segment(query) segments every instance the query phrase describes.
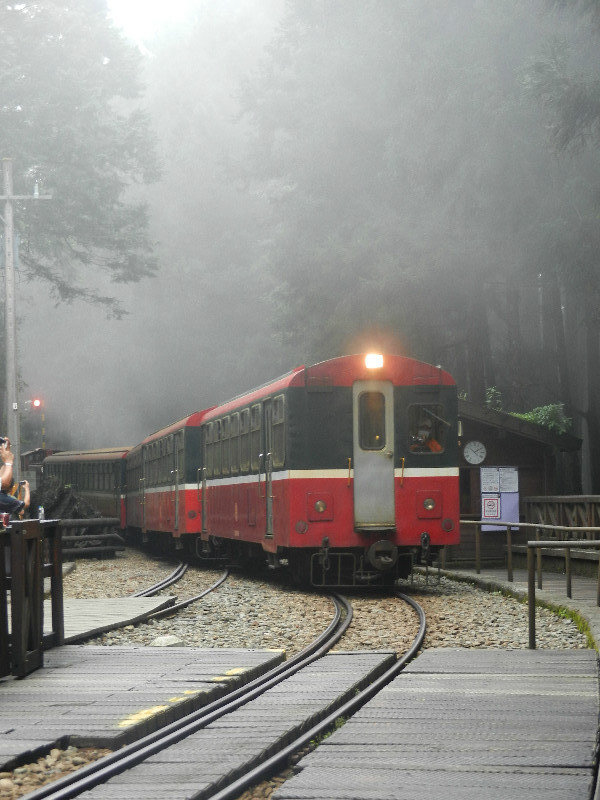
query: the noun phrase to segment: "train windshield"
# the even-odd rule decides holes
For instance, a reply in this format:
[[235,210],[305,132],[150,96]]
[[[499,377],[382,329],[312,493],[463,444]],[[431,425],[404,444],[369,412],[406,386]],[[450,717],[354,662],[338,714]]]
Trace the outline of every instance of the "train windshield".
[[450,423],[445,420],[442,406],[438,404],[414,404],[409,407],[409,447],[411,452],[427,454],[444,452],[446,437]]
[[385,418],[385,398],[383,394],[379,392],[364,392],[360,395],[359,402],[359,443],[362,450],[380,450],[384,448],[386,443]]

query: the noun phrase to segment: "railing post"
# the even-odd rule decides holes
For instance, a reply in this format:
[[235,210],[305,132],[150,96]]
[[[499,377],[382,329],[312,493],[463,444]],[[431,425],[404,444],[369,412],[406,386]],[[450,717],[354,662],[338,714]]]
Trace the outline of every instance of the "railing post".
[[0,532],[0,677],[10,674],[10,658],[8,624],[8,605],[7,601],[8,593],[8,580],[7,573],[10,567],[10,535],[4,528]]
[[475,527],[475,551],[476,573],[480,575],[481,569],[481,525],[477,524]]
[[513,575],[512,552],[512,532],[511,527],[509,524],[506,529],[507,555],[507,578],[508,582],[513,582]]
[[565,549],[565,561],[566,583],[567,598],[572,598],[572,583],[571,560],[571,550],[568,545]]
[[596,605],[600,607],[600,554],[599,557],[598,565],[597,586],[597,596]]
[[22,522],[14,522],[11,527],[11,618],[12,624],[11,645],[12,673],[18,677],[23,677],[43,665],[43,603],[42,544],[41,528],[39,520],[30,520]]
[[[538,584],[538,589],[543,589],[542,580],[542,550],[538,546],[537,551],[537,562]],[[536,527],[536,541],[540,541],[541,534],[540,533],[540,529]]]
[[529,628],[529,649],[536,649],[535,614],[535,566],[533,547],[528,544],[527,549],[528,588],[528,606]]
[[51,646],[58,646],[64,644],[64,622],[62,560],[62,530],[56,521],[41,522],[44,534],[48,541],[48,553],[50,560],[51,607],[52,627]]

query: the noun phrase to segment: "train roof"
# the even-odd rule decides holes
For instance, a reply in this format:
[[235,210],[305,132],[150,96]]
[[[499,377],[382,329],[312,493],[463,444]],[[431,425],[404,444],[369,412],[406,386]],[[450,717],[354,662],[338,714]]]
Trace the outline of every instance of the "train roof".
[[122,458],[130,451],[131,447],[114,447],[108,448],[85,450],[60,451],[46,457],[45,462],[52,463],[67,460],[71,461],[75,460],[86,461],[104,461]]
[[356,380],[388,380],[397,385],[433,385],[454,386],[455,382],[452,376],[440,367],[400,355],[382,354],[382,365],[375,368],[366,366],[366,353],[333,358],[310,366],[299,366],[279,377],[250,390],[204,412],[203,421],[210,420],[235,409],[294,386],[312,388],[340,386],[350,387]]
[[197,427],[201,425],[205,416],[211,409],[195,412],[154,432],[145,438],[131,450],[136,451],[143,445],[147,444],[168,435],[176,432],[186,427]]

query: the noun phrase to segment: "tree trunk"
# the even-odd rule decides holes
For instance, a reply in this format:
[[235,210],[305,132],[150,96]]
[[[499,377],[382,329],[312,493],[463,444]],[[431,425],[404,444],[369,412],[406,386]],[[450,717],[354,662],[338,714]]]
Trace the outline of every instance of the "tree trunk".
[[586,333],[587,389],[588,401],[587,424],[589,443],[591,490],[592,494],[600,494],[600,354],[600,321],[598,315],[598,303],[600,299],[596,292],[586,298],[587,311],[586,316]]

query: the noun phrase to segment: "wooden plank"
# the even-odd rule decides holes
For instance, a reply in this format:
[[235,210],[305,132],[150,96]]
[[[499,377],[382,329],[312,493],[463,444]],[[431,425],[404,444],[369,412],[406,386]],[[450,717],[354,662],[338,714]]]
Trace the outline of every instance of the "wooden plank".
[[432,649],[424,652],[394,681],[298,765],[298,772],[273,795],[273,800],[323,800],[409,800],[438,797],[448,800],[508,800],[559,800],[588,797],[592,782],[598,711],[598,671],[594,651]]

